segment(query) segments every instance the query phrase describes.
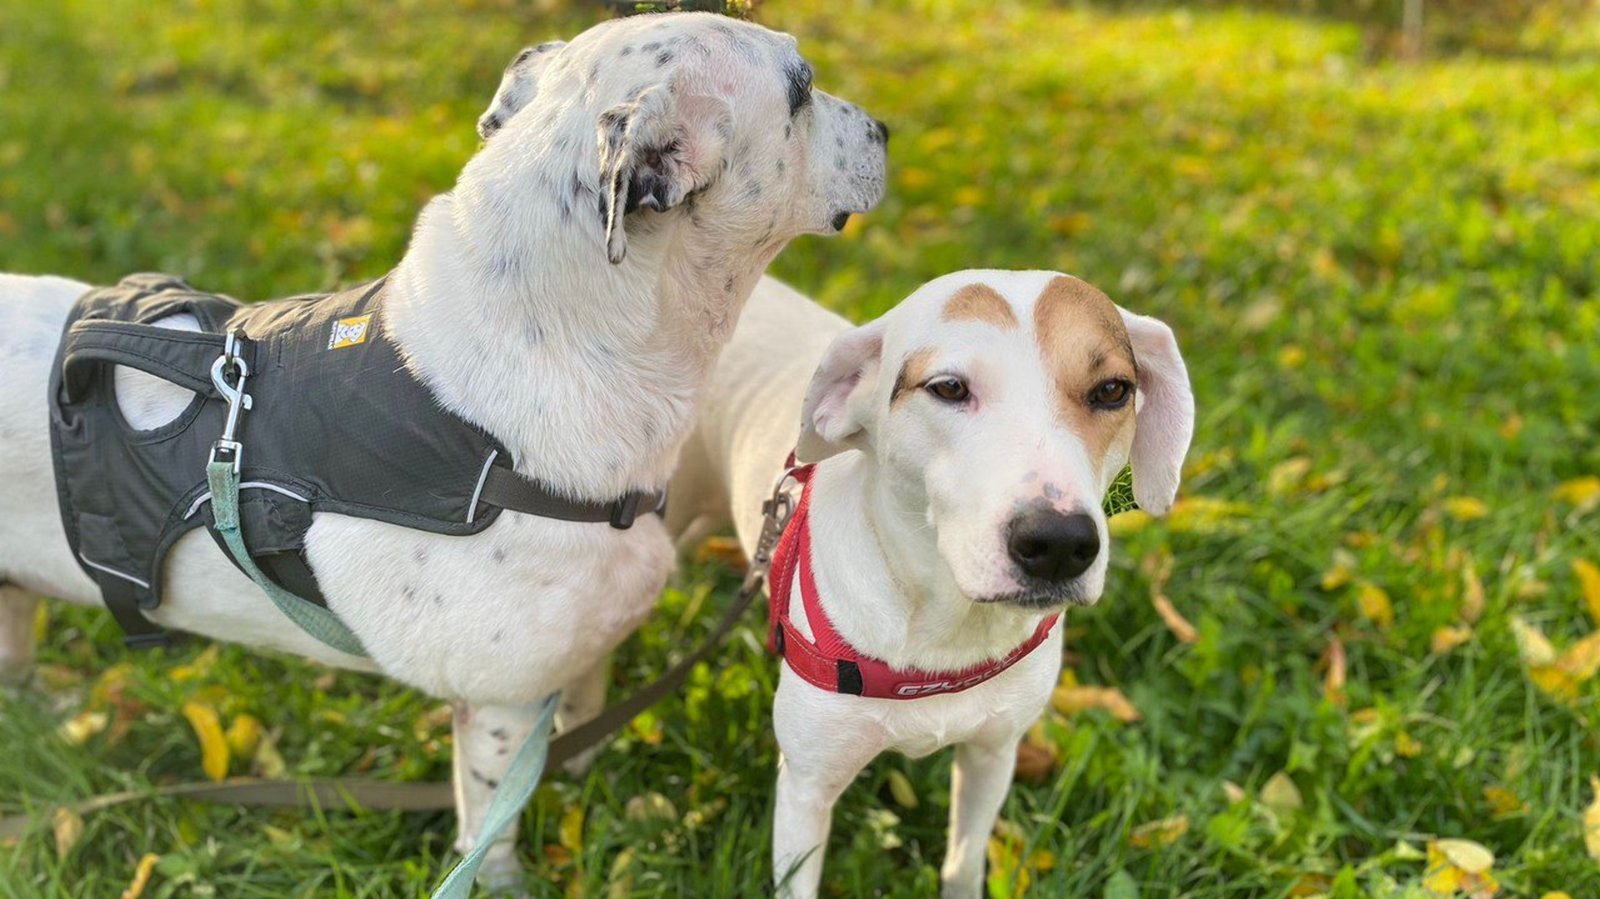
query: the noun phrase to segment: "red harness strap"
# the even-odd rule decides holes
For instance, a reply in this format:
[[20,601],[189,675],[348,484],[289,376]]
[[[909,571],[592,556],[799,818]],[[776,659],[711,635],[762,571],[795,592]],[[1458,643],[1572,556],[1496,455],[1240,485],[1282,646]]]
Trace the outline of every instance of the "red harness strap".
[[[783,656],[792,670],[804,680],[823,690],[875,698],[901,699],[960,692],[991,679],[1021,660],[1045,641],[1060,615],[1046,617],[1029,639],[1002,658],[954,671],[932,672],[913,669],[894,669],[883,661],[861,655],[836,631],[821,605],[812,570],[809,525],[810,482],[815,466],[796,468],[791,475],[803,485],[801,498],[774,551],[769,586],[769,649]],[[789,613],[792,586],[798,573],[803,606],[814,640],[807,640],[792,624]]]

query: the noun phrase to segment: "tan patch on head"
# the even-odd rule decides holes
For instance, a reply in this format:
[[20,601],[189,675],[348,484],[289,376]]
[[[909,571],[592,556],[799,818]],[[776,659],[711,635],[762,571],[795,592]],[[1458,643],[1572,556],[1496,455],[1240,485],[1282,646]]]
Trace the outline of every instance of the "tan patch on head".
[[1034,313],[1035,335],[1047,374],[1056,387],[1057,418],[1083,440],[1092,463],[1099,466],[1122,430],[1133,421],[1134,403],[1132,399],[1118,411],[1091,408],[1086,398],[1095,386],[1106,379],[1119,377],[1135,382],[1136,368],[1129,338],[1118,309],[1104,293],[1079,279],[1059,275],[1046,286],[1036,301]]
[[980,283],[963,286],[946,303],[941,316],[945,322],[975,321],[989,324],[1002,329],[1013,330],[1017,328],[1018,323],[1010,303],[991,286]]
[[891,406],[897,405],[904,397],[911,396],[910,392],[918,387],[927,378],[936,350],[930,346],[914,351],[906,356],[894,383],[890,397]]

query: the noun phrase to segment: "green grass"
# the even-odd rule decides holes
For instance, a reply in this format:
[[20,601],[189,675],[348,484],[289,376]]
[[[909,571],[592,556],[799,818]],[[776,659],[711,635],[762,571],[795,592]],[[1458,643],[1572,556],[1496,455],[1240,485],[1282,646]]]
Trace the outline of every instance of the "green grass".
[[[1592,631],[1571,561],[1600,559],[1600,516],[1552,496],[1559,483],[1600,471],[1600,60],[1580,53],[1369,64],[1355,23],[1239,11],[928,2],[906,5],[769,3],[762,20],[798,34],[826,89],[860,102],[894,126],[890,198],[840,239],[798,241],[774,269],[834,307],[867,319],[937,273],[972,266],[1059,267],[1101,285],[1125,306],[1172,322],[1186,350],[1200,411],[1186,494],[1233,505],[1146,526],[1121,540],[1105,602],[1072,616],[1069,666],[1081,683],[1120,687],[1145,717],[1125,725],[1097,712],[1046,718],[1060,766],[1041,782],[1017,785],[1003,816],[1055,865],[1032,872],[1031,896],[1280,897],[1327,883],[1335,896],[1419,896],[1424,865],[1396,846],[1462,836],[1491,847],[1505,894],[1600,896],[1600,864],[1585,854],[1581,816],[1600,765],[1600,686],[1558,702],[1530,683],[1509,624],[1520,615],[1564,647]],[[24,0],[0,7],[0,270],[53,271],[105,282],[132,270],[179,270],[197,284],[249,297],[279,296],[380,274],[399,257],[420,203],[445,188],[476,145],[473,123],[517,47],[579,30],[590,5],[545,17],[514,1],[295,4],[282,0],[151,3]],[[8,812],[120,788],[200,777],[200,749],[180,710],[192,698],[265,721],[292,773],[417,779],[447,776],[449,730],[434,701],[381,681],[224,647],[214,664],[193,666],[203,646],[133,654],[103,613],[52,608],[37,688],[0,706],[0,807]],[[774,748],[765,708],[776,676],[754,615],[689,689],[613,744],[587,779],[550,781],[523,820],[536,895],[736,897],[764,894]],[[253,811],[153,800],[94,815],[63,858],[47,830],[0,849],[0,896],[118,896],[145,851],[162,855],[145,896],[423,896],[450,860],[451,816]],[[943,843],[949,760],[882,758],[840,804],[825,879],[833,896],[930,896]],[[613,695],[658,673],[732,595],[734,575],[715,567],[689,567],[624,654]],[[1431,635],[1462,618],[1467,568],[1483,585],[1484,608],[1464,646],[1434,654]],[[1199,630],[1197,643],[1179,643],[1147,601],[1160,559],[1173,565],[1161,589]],[[73,746],[56,729],[83,708],[109,709],[121,724]],[[1167,847],[1130,844],[1133,827],[1180,814],[1191,827]],[[1344,705],[1327,699],[1321,660],[1336,637],[1349,659]],[[1304,804],[1273,812],[1258,791],[1284,771]],[[1387,591],[1392,626],[1361,612],[1361,586]],[[888,786],[893,771],[907,775],[920,804],[904,808]],[[1232,805],[1225,781],[1253,797]],[[1018,891],[1000,871],[996,896]]]

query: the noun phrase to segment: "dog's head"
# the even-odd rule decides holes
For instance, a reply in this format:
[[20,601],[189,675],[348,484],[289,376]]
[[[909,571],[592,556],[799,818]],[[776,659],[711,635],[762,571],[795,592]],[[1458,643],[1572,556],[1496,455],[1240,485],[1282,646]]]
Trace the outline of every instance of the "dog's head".
[[1124,465],[1132,462],[1135,499],[1151,514],[1165,514],[1175,499],[1183,459],[1192,436],[1194,412],[1187,371],[1171,330],[1160,321],[1121,310],[1099,290],[1076,278],[1051,272],[965,271],[933,280],[880,319],[842,334],[829,349],[808,390],[803,409],[800,457],[811,462],[851,448],[870,454],[878,471],[877,483],[905,508],[925,509],[941,558],[963,595],[980,602],[1005,601],[1033,608],[1094,603],[1103,591],[1109,543],[1101,499]]
[[630,231],[644,233],[659,223],[658,215],[682,213],[696,229],[715,232],[707,245],[748,247],[767,257],[799,233],[837,233],[851,214],[868,211],[884,193],[887,127],[858,108],[812,87],[812,67],[799,55],[794,37],[708,13],[641,15],[600,24],[567,43],[552,42],[525,49],[513,59],[478,127],[489,152],[526,153],[566,150],[581,160],[572,183],[552,185],[573,194],[565,213],[583,205],[588,215],[597,215],[606,252],[612,264],[625,259]]

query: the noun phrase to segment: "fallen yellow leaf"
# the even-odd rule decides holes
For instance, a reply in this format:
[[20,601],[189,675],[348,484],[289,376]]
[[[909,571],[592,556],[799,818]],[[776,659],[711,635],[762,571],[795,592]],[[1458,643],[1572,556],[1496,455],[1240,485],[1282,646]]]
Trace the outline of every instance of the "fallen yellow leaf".
[[202,751],[202,768],[207,777],[214,781],[222,781],[227,775],[230,756],[229,746],[223,732],[217,712],[211,706],[195,701],[184,703],[182,711],[197,736]]
[[1498,786],[1490,786],[1483,789],[1483,796],[1493,815],[1497,818],[1506,818],[1526,813],[1530,807],[1506,787]]
[[1267,493],[1271,496],[1281,496],[1287,494],[1300,486],[1311,469],[1313,460],[1303,456],[1297,456],[1278,464],[1269,471],[1266,482]]
[[1553,492],[1553,498],[1576,507],[1581,511],[1587,511],[1600,504],[1600,476],[1585,476],[1566,481],[1558,485]]
[[[897,804],[906,809],[914,809],[918,807],[919,803],[918,797],[914,788],[908,777],[898,769],[891,769],[888,776],[888,782],[891,795]],[[1019,744],[1019,749],[1026,744]]]
[[1489,514],[1489,508],[1483,501],[1477,498],[1468,496],[1448,497],[1443,502],[1444,509],[1449,516],[1459,521],[1465,521],[1479,519],[1485,517]]
[[233,755],[242,758],[252,757],[255,753],[262,735],[262,726],[259,720],[248,714],[240,714],[233,719],[225,734],[226,741]]
[[1593,798],[1590,805],[1585,809],[1583,816],[1584,841],[1587,853],[1591,859],[1600,860],[1600,777],[1591,775],[1590,782]]
[[573,805],[564,812],[561,818],[558,830],[559,841],[561,846],[576,855],[580,855],[583,847],[584,813],[582,806]]
[[1421,754],[1423,748],[1421,743],[1406,732],[1402,731],[1395,735],[1395,751],[1400,757],[1413,758]]
[[1325,655],[1326,667],[1323,684],[1324,697],[1334,705],[1343,706],[1346,702],[1345,688],[1347,680],[1347,654],[1342,642],[1336,634],[1330,637],[1329,645]]
[[84,820],[73,810],[64,807],[55,809],[52,821],[52,825],[55,848],[58,858],[65,858],[82,835],[84,830]]
[[1190,823],[1187,815],[1180,814],[1144,823],[1133,829],[1128,836],[1128,842],[1133,846],[1146,849],[1161,848],[1171,845],[1189,831]]
[[1483,585],[1477,573],[1472,559],[1469,555],[1465,560],[1461,570],[1462,582],[1462,596],[1459,608],[1460,618],[1469,624],[1475,624],[1481,616],[1485,605],[1485,597]]
[[1423,884],[1424,889],[1437,896],[1454,896],[1458,893],[1465,893],[1471,899],[1487,899],[1498,893],[1499,885],[1491,873],[1494,857],[1488,849],[1472,841],[1460,839],[1440,839],[1427,845],[1427,869]]
[[1550,666],[1556,661],[1556,652],[1553,646],[1538,628],[1519,616],[1511,616],[1510,623],[1523,663],[1530,668]]
[[90,711],[86,710],[78,713],[59,727],[58,732],[64,741],[72,745],[82,745],[94,736],[104,731],[109,721],[109,715],[102,711]]
[[1539,899],[1573,899],[1568,893],[1561,891],[1554,891],[1543,894]]
[[1394,615],[1392,604],[1386,591],[1374,584],[1365,583],[1360,586],[1357,595],[1357,602],[1363,616],[1369,620],[1382,631],[1386,631],[1393,625]]
[[1600,630],[1579,640],[1560,655],[1555,664],[1557,668],[1581,683],[1591,679],[1600,668]]
[[1588,613],[1592,621],[1600,626],[1600,567],[1586,560],[1578,559],[1572,562],[1572,569],[1579,580],[1581,593]]
[[1250,512],[1250,506],[1207,497],[1194,496],[1179,499],[1170,510],[1168,521],[1168,529],[1176,533],[1192,532],[1205,534],[1243,530],[1244,523],[1236,520]]
[[1056,709],[1064,714],[1071,715],[1090,709],[1100,709],[1108,712],[1119,721],[1126,723],[1138,722],[1142,717],[1138,711],[1119,689],[1108,687],[1076,686],[1061,686],[1053,691],[1052,702]]
[[1442,627],[1435,630],[1430,641],[1430,649],[1433,654],[1440,655],[1448,652],[1468,642],[1472,636],[1472,631],[1469,627]]
[[1197,642],[1199,638],[1198,632],[1194,626],[1181,614],[1164,594],[1157,593],[1152,597],[1152,602],[1158,614],[1168,628],[1180,642],[1190,644]]
[[275,745],[274,739],[269,735],[262,735],[254,752],[252,761],[255,772],[264,777],[271,778],[281,778],[287,773],[287,766],[285,761]]
[[1441,839],[1431,843],[1429,848],[1437,848],[1441,855],[1456,867],[1469,874],[1483,873],[1491,869],[1495,860],[1493,853],[1481,844],[1467,839]]
[[1291,815],[1303,807],[1303,799],[1297,786],[1285,771],[1279,771],[1269,778],[1260,791],[1259,798],[1261,803],[1280,817]]
[[713,536],[707,538],[697,549],[695,555],[696,562],[703,563],[715,561],[742,572],[748,566],[742,548],[737,539],[723,536]]
[[152,853],[145,853],[137,864],[133,878],[128,888],[122,892],[120,899],[140,899],[156,864],[160,861],[160,856]]

